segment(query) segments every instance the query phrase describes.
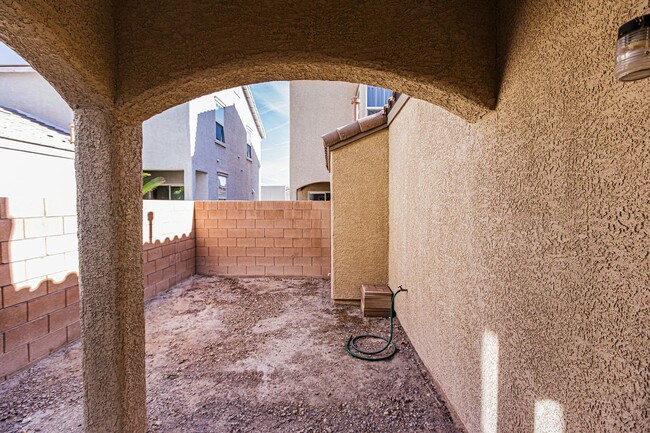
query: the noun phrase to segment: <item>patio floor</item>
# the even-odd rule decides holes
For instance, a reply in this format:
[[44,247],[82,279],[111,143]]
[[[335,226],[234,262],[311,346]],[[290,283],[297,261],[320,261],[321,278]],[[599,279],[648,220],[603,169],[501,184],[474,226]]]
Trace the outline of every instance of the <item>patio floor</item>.
[[[146,305],[146,352],[149,431],[157,432],[460,432],[397,321],[395,339],[400,351],[391,361],[372,363],[359,361],[346,354],[344,344],[350,334],[370,332],[385,334],[388,329],[388,319],[361,319],[358,306],[333,305],[329,298],[329,281],[317,279],[225,278],[197,276],[169,290]],[[0,384],[0,432],[82,432],[82,423],[80,343],[74,343]]]

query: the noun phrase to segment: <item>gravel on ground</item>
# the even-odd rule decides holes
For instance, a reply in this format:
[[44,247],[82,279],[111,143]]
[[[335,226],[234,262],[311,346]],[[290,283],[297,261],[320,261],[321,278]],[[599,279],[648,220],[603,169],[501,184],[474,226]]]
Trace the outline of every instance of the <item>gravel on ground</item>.
[[[358,306],[336,305],[330,300],[329,281],[320,279],[258,278],[232,278],[196,276],[160,295],[146,305],[146,340],[147,406],[150,432],[422,432],[459,433],[463,430],[455,424],[444,402],[396,319],[394,336],[399,352],[389,361],[363,362],[346,354],[345,344],[349,336],[364,333],[388,334],[389,319],[362,319]],[[0,432],[29,432],[66,433],[83,432],[81,349],[77,341],[0,384]]]

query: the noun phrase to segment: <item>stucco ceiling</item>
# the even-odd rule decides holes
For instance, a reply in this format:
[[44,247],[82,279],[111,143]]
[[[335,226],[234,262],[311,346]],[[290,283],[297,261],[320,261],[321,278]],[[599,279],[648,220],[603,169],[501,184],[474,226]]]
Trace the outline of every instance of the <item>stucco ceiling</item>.
[[397,90],[439,105],[469,120],[477,119],[495,105],[495,61],[494,8],[492,2],[479,1],[358,0],[354,2],[262,0],[254,2],[243,0],[218,1],[126,0],[118,2],[79,0],[63,0],[53,4],[44,0],[34,0],[28,4],[3,2],[0,6],[0,38],[22,55],[57,88],[71,106],[94,105],[114,105],[123,115],[136,120],[143,120],[167,108],[203,94],[237,85],[273,80],[316,79],[364,82]]

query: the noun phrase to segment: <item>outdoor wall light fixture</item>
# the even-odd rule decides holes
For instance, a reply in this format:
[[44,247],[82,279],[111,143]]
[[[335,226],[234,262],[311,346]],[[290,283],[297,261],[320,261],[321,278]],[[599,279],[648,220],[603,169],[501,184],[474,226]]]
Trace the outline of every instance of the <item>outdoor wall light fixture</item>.
[[636,18],[623,25],[619,28],[618,35],[615,69],[615,76],[620,81],[634,81],[650,77],[650,13]]

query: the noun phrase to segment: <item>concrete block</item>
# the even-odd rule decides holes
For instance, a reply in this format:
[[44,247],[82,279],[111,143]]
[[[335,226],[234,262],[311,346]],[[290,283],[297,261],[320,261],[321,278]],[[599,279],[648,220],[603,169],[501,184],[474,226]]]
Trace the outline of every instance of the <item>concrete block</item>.
[[5,352],[9,352],[17,348],[22,345],[32,342],[44,335],[48,332],[48,317],[42,317],[42,318],[29,322],[7,331],[5,334]]
[[49,333],[43,337],[33,342],[29,343],[29,350],[30,362],[46,356],[50,354],[67,343],[67,330],[64,328]]
[[29,363],[28,352],[28,348],[27,343],[12,350],[0,355],[0,377],[9,375],[17,371],[25,366]]
[[11,307],[5,308],[0,310],[0,333],[20,325],[27,321],[27,303],[21,303]]
[[37,318],[48,314],[59,309],[65,308],[66,304],[66,299],[64,290],[59,292],[53,293],[35,299],[27,303],[28,315],[28,320],[31,321]]

